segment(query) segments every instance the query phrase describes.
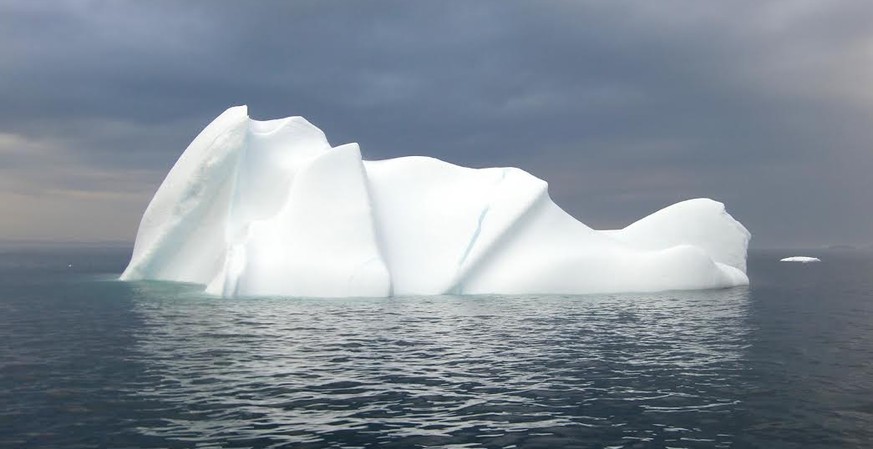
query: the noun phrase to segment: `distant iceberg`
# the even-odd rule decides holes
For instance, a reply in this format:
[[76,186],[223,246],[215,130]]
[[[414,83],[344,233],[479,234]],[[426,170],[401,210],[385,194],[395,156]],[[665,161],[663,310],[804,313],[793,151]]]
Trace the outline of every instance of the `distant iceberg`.
[[750,233],[727,213],[722,203],[706,199],[693,199],[667,207],[620,230],[595,231],[554,205],[547,192],[547,183],[517,168],[470,169],[427,157],[407,157],[378,161],[363,161],[357,143],[331,147],[322,131],[299,116],[261,122],[249,119],[245,106],[230,108],[208,125],[182,154],[152,199],[141,221],[131,260],[121,280],[161,280],[203,284],[209,293],[226,297],[271,295],[317,297],[465,294],[564,294],[630,292],[721,288],[748,284],[745,260]]
[[819,258],[804,256],[794,256],[781,259],[780,262],[796,262],[803,263],[822,262]]

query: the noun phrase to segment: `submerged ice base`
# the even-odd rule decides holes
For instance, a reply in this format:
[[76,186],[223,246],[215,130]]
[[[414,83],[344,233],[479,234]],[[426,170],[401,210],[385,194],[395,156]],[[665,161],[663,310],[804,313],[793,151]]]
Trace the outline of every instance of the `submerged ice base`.
[[203,284],[209,293],[228,297],[270,295],[320,297],[463,294],[607,293],[720,288],[748,284],[745,259],[750,233],[725,211],[723,204],[705,198],[673,204],[620,230],[596,231],[573,218],[549,199],[546,182],[516,168],[470,169],[427,157],[407,157],[378,161],[363,161],[357,143],[331,147],[322,131],[299,116],[269,121],[250,120],[245,106],[229,108],[202,131],[181,156],[156,193],[142,218],[130,263],[120,278],[124,280],[161,280]]

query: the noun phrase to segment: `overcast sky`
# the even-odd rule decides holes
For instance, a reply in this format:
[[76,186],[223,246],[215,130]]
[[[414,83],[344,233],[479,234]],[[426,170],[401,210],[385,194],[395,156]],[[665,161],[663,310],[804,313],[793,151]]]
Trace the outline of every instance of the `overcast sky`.
[[467,166],[518,166],[548,181],[556,203],[595,228],[621,227],[672,202],[703,196],[719,200],[753,232],[753,247],[873,244],[873,2],[866,0],[705,1],[687,0],[354,2],[92,1],[0,1],[0,240],[132,241],[143,210],[166,173],[190,141],[209,121],[231,105],[248,104],[253,119],[302,115],[324,130],[332,144],[359,142],[366,159],[425,154]]

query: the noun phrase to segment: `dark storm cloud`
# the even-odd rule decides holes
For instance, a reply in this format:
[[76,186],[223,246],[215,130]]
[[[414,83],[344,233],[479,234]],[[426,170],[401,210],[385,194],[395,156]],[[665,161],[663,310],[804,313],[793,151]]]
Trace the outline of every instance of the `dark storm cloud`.
[[[867,86],[873,81],[873,6],[864,1],[746,1],[717,3],[671,0],[667,1],[511,2],[100,2],[0,2],[0,137],[0,192],[17,195],[12,203],[24,218],[29,209],[49,208],[65,193],[74,202],[87,195],[95,213],[77,219],[117,223],[101,231],[118,238],[132,238],[139,212],[179,153],[207,122],[231,104],[248,104],[253,118],[303,115],[325,130],[334,145],[356,140],[370,159],[421,153],[472,166],[517,165],[549,181],[556,201],[588,224],[617,227],[674,201],[702,195],[724,200],[763,245],[867,242],[873,239],[873,203],[860,192],[871,191],[873,95]],[[0,234],[27,235],[28,218],[0,225]],[[40,237],[77,237],[44,224]],[[99,196],[111,193],[112,204],[102,208]]]

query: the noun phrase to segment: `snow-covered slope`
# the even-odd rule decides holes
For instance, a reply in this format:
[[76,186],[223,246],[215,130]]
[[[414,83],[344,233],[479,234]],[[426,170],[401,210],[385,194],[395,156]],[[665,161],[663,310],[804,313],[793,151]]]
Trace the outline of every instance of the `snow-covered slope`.
[[203,130],[179,159],[155,195],[142,218],[130,264],[120,278],[124,280],[164,280],[203,284],[210,293],[226,296],[278,295],[320,297],[507,293],[595,293],[717,288],[749,284],[745,269],[749,232],[727,213],[722,204],[708,199],[688,200],[663,209],[621,230],[597,231],[574,219],[549,199],[547,183],[517,168],[468,169],[428,157],[406,157],[380,161],[363,161],[357,143],[332,148],[321,131],[301,117],[264,121],[249,120],[245,106],[230,108]]

